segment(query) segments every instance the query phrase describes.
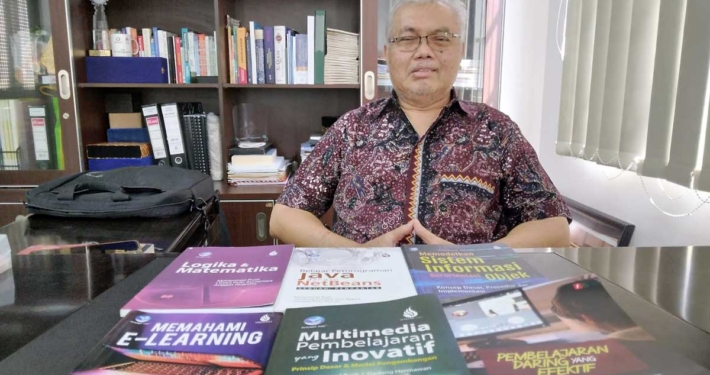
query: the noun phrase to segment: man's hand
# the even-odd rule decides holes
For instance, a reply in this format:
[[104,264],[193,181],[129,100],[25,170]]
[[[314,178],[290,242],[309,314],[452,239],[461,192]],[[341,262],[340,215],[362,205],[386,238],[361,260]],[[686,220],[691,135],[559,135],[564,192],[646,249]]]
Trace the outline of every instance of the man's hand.
[[410,220],[410,222],[397,228],[363,244],[363,246],[368,247],[394,247],[405,237],[412,233],[413,228],[413,224]]
[[421,238],[426,244],[435,245],[451,245],[454,244],[441,238],[437,236],[428,230],[416,219],[412,221],[414,227],[414,231],[417,237]]

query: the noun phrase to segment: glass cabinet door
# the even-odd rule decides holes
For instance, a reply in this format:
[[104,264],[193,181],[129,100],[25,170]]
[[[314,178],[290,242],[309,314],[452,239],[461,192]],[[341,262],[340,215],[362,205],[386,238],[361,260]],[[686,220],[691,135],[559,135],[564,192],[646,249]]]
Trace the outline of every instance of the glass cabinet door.
[[[388,19],[390,11],[399,0],[379,0],[373,1],[363,0],[363,101],[365,102],[391,95],[393,88],[384,54],[384,47],[387,42]],[[487,58],[486,53],[487,11],[490,6],[497,6],[498,0],[464,0],[467,7],[467,25],[462,40],[465,46],[465,55],[460,65],[460,69],[454,85],[459,97],[465,100],[479,102],[484,101],[484,69]],[[370,91],[369,84],[374,84],[375,89]]]
[[65,5],[65,1],[43,0],[0,0],[0,186],[35,185],[66,173],[79,171],[75,108],[73,94]]

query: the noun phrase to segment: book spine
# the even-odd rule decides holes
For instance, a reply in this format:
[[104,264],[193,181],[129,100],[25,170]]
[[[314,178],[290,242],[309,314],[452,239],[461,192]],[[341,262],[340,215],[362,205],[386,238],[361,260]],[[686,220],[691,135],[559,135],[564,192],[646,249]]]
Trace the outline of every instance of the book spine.
[[315,84],[315,16],[307,16],[307,33],[308,37],[307,52],[307,59],[308,84]]
[[183,71],[183,64],[181,46],[181,37],[175,36],[174,39],[175,61],[176,75],[176,83],[182,84],[186,82],[184,82]]
[[204,76],[208,75],[207,64],[207,59],[206,40],[205,35],[201,33],[197,35],[198,41],[198,48],[199,66],[200,76]]
[[274,38],[274,34],[275,28],[270,26],[264,26],[264,57],[265,83],[270,84],[275,84],[275,60],[274,47],[275,43]]
[[174,42],[174,38],[169,36],[166,39],[166,43],[168,54],[168,61],[167,59],[168,67],[168,83],[176,83],[175,59]]
[[314,80],[314,84],[324,84],[324,72],[326,49],[326,31],[325,26],[326,22],[325,17],[325,11],[321,10],[316,10],[315,23],[315,56],[314,69],[315,67]]
[[202,74],[200,63],[199,48],[199,34],[197,33],[193,33],[192,48],[193,48],[192,52],[195,65],[195,75],[197,76],[201,76]]
[[56,163],[57,169],[61,170],[65,170],[65,162],[63,149],[62,134],[62,126],[61,122],[60,111],[59,98],[55,96],[52,97],[52,102],[54,117],[54,137],[55,143]]
[[211,45],[211,36],[205,36],[204,39],[206,67],[207,76],[213,76],[212,67]]
[[143,41],[144,45],[143,49],[144,53],[144,57],[153,57],[152,52],[152,29],[148,28],[143,28],[142,31]]
[[191,84],[191,77],[189,59],[189,55],[188,38],[189,30],[186,28],[181,28],[181,40],[180,38],[181,45],[181,49],[182,49],[181,53],[183,68],[183,77],[184,83]]
[[286,30],[286,26],[275,26],[274,29],[275,41],[274,45],[275,63],[275,76],[276,84],[286,84],[285,63]]
[[138,57],[145,57],[144,46],[144,39],[142,35],[138,35],[137,40],[138,44],[138,48],[139,52],[138,53]]
[[126,34],[130,36],[132,55],[134,57],[139,57],[139,50],[138,36],[137,29],[132,27],[126,27]]
[[250,43],[251,36],[249,32],[247,32],[246,37],[246,47],[247,73],[247,83],[250,84],[254,83],[252,80],[253,73],[253,69],[251,55],[252,57],[252,52],[251,41]]
[[217,45],[217,41],[216,32],[211,36],[210,40],[209,49],[211,53],[212,76],[218,76],[219,74],[218,62]]
[[239,79],[238,84],[248,84],[247,65],[247,46],[248,46],[246,37],[247,31],[245,27],[241,27],[237,29],[238,47],[238,65],[239,73],[238,75]]
[[257,66],[256,43],[256,31],[259,27],[255,22],[251,21],[249,23],[250,28],[249,31],[250,55],[251,65],[251,74],[250,79],[252,84],[257,84]]
[[235,67],[235,55],[234,40],[235,36],[233,32],[234,26],[226,26],[227,30],[227,36],[228,62],[229,62],[228,66],[229,70],[228,81],[230,83],[236,83],[236,77],[237,73]]
[[263,29],[256,29],[255,45],[257,61],[256,68],[257,66],[257,84],[265,84],[265,75],[264,52],[264,48]]
[[295,84],[308,84],[308,40],[309,36],[306,34],[300,34],[296,36],[296,55],[295,80],[294,79]]

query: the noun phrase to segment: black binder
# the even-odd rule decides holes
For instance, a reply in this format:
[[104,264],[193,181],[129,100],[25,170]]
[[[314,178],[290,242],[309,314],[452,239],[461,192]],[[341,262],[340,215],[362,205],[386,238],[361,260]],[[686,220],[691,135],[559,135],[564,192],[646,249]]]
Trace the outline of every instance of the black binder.
[[157,104],[142,105],[143,116],[149,133],[154,160],[156,164],[171,166],[171,162],[166,141],[165,131],[159,105]]
[[170,155],[170,162],[173,167],[179,167],[189,169],[185,138],[183,134],[183,130],[182,119],[183,113],[177,103],[160,104],[160,108],[165,132],[165,138],[167,142],[169,157]]

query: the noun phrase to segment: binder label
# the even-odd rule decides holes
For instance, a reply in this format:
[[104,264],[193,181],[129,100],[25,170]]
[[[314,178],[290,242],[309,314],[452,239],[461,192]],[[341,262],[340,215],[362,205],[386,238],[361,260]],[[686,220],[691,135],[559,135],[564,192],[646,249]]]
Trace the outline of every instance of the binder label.
[[49,150],[48,143],[45,119],[43,118],[32,118],[31,121],[33,135],[34,141],[35,153],[35,157],[37,161],[43,161],[50,160]]
[[150,117],[146,117],[146,123],[153,150],[154,157],[157,159],[167,158],[166,151],[163,145],[162,138],[163,138],[160,125],[159,118],[156,116],[152,116]]

